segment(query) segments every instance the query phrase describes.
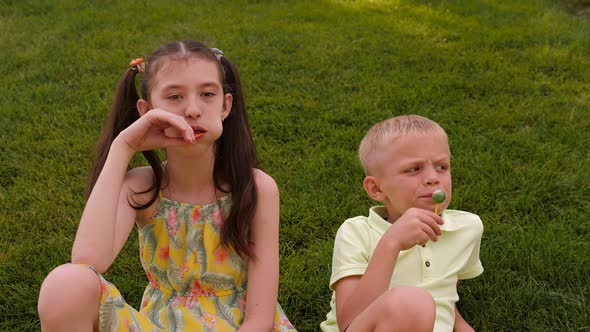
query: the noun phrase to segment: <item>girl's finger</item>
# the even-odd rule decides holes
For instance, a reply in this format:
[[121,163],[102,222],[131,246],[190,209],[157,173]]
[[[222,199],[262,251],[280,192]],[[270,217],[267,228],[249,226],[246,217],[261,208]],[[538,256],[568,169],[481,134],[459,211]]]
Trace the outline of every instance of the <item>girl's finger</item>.
[[160,110],[153,110],[147,113],[152,113],[153,119],[152,123],[162,129],[165,129],[171,127],[176,128],[174,129],[179,130],[183,137],[187,142],[194,142],[194,133],[192,128],[184,118],[178,115],[170,113]]
[[183,145],[191,142],[190,140],[185,137],[180,138],[179,136],[178,138],[172,137],[164,137],[163,141],[162,142],[162,146],[163,148],[168,147]]

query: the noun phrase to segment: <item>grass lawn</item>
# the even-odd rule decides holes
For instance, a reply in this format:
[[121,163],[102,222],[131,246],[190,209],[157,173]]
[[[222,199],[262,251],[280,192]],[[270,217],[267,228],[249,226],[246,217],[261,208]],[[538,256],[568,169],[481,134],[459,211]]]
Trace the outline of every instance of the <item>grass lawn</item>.
[[[83,185],[98,135],[111,102],[116,82],[130,59],[146,54],[166,40],[193,38],[222,49],[241,71],[250,118],[260,156],[281,189],[281,272],[279,301],[299,331],[317,331],[328,310],[331,292],[328,286],[334,234],[344,219],[366,213],[372,204],[361,189],[362,172],[355,153],[361,138],[373,123],[394,115],[413,113],[430,117],[447,129],[453,154],[454,196],[450,207],[480,214],[485,226],[481,252],[485,273],[461,285],[459,305],[465,318],[479,331],[590,331],[590,18],[588,1],[515,0],[415,1],[149,1],[127,2],[4,0],[0,2],[0,200],[0,331],[39,331],[36,303],[40,283],[51,269],[67,260],[84,203]],[[105,276],[120,288],[127,301],[138,307],[146,281],[137,256],[137,237],[135,233]]]

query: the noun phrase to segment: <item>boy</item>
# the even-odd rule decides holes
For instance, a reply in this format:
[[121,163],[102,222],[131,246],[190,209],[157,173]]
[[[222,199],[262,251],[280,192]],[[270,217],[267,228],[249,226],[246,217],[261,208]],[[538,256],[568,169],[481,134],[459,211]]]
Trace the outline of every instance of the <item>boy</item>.
[[[458,280],[474,278],[483,272],[479,252],[483,226],[478,216],[467,212],[446,209],[451,199],[450,150],[446,133],[437,123],[421,116],[407,115],[392,118],[378,123],[369,130],[360,144],[359,155],[365,174],[363,186],[369,196],[384,205],[371,208],[368,217],[361,216],[346,220],[339,229],[335,238],[330,287],[333,291],[331,309],[321,327],[324,332],[399,331],[474,331],[460,314],[455,305],[458,300],[457,286]],[[444,211],[440,216],[434,213],[435,205],[431,199],[435,190],[444,190],[446,200],[438,206],[438,211]]]

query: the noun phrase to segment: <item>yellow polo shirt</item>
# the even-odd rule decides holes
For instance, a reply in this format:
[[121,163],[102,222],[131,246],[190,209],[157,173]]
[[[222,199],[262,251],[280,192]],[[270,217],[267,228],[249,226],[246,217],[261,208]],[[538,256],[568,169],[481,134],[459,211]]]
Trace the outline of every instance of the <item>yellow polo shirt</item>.
[[[403,285],[420,287],[429,291],[436,303],[436,318],[434,331],[453,331],[454,321],[454,307],[459,298],[456,286],[458,280],[474,278],[483,272],[483,267],[479,259],[480,245],[483,228],[482,222],[477,215],[467,212],[455,210],[446,210],[441,214],[445,224],[440,226],[442,233],[436,242],[429,241],[424,247],[418,245],[408,250],[400,251],[389,288]],[[386,219],[388,210],[382,206],[370,208],[369,217],[360,216],[348,219],[339,228],[335,238],[330,285],[330,289],[339,280],[346,277],[364,274],[378,241],[391,225]],[[327,314],[327,318],[320,326],[323,332],[338,332],[335,304],[335,292],[333,292],[331,302],[331,311]]]

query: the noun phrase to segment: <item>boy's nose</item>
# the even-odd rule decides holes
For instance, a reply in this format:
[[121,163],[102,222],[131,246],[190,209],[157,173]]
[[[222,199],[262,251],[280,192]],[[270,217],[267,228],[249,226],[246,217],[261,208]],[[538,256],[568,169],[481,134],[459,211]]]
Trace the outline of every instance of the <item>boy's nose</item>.
[[439,184],[439,182],[438,178],[429,178],[428,180],[427,178],[426,184],[429,185],[434,185]]
[[436,170],[432,169],[427,172],[425,178],[425,183],[428,185],[436,185],[440,183],[439,178],[437,173]]

